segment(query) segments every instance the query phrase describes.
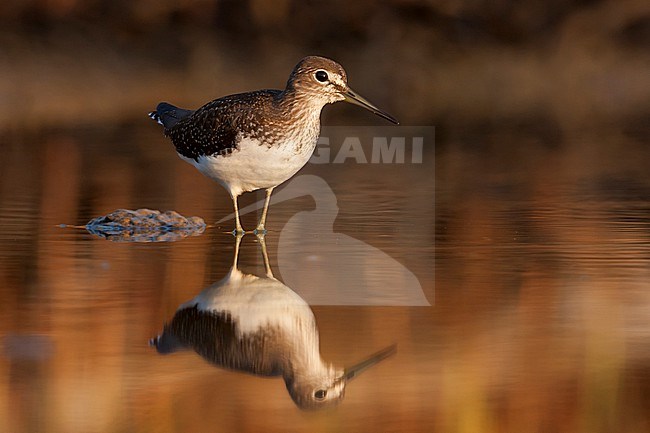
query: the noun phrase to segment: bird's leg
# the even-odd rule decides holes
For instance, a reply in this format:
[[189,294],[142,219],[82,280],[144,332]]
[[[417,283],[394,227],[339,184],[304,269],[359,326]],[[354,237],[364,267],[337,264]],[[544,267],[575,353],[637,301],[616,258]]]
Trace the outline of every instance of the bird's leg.
[[238,261],[240,246],[241,240],[243,236],[243,234],[239,233],[235,235],[236,239],[234,255],[233,264],[233,269],[238,269]]
[[255,230],[255,234],[263,233],[264,235],[266,232],[265,225],[270,198],[274,187],[266,189],[266,195],[265,202],[261,218],[256,229]]
[[245,233],[240,222],[240,220],[238,206],[237,200],[238,196],[234,196],[232,197],[236,218],[236,228],[233,232],[233,235],[238,236],[236,235],[241,235],[245,234]]
[[265,234],[256,234],[258,240],[261,246],[263,259],[264,263],[266,276],[270,278],[274,278],[274,276],[271,268],[266,245],[265,240]]

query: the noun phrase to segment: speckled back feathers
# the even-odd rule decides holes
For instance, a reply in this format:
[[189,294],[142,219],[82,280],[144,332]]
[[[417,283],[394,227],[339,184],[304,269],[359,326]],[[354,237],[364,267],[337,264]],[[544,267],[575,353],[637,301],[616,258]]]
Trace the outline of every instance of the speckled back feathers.
[[170,128],[165,130],[165,134],[170,137],[178,153],[187,158],[196,160],[201,156],[228,155],[238,148],[238,142],[243,136],[259,139],[264,137],[265,118],[273,115],[280,90],[263,90],[254,92],[233,95],[214,100],[195,111],[191,116],[186,117]]
[[[287,141],[287,137],[303,137],[309,140],[316,140],[320,126],[320,111],[325,104],[332,102],[330,95],[322,92],[321,86],[312,79],[313,73],[321,68],[337,73],[345,82],[347,78],[344,70],[339,64],[326,58],[311,56],[303,59],[297,64],[290,76],[285,90],[262,90],[232,95],[213,100],[195,111],[181,109],[170,104],[161,103],[156,111],[149,114],[152,118],[165,126],[165,135],[170,137],[178,153],[183,157],[197,161],[201,156],[226,156],[237,150],[241,140],[245,138],[257,140],[260,145],[270,146]],[[305,144],[298,139],[295,144],[298,149]]]

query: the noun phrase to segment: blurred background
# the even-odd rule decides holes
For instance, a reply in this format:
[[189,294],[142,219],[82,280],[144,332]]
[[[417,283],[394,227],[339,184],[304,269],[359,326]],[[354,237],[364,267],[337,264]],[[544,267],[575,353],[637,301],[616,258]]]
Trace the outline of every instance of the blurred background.
[[347,69],[351,84],[362,94],[394,113],[406,124],[520,127],[555,133],[570,128],[586,128],[615,122],[632,131],[648,126],[650,93],[650,8],[645,0],[419,1],[415,0],[355,1],[274,1],[154,0],[132,1],[68,0],[18,0],[0,6],[0,125],[7,127],[112,122],[137,119],[163,99],[193,108],[219,96],[258,88],[282,88],[293,65],[305,55],[316,54],[333,57]]
[[[17,0],[0,4],[0,432],[27,432],[380,431],[431,432],[650,432],[650,109],[650,5],[647,0],[373,1]],[[221,227],[176,243],[138,245],[110,242],[59,224],[79,224],[119,208],[172,209],[213,223],[232,211],[227,193],[178,159],[161,130],[145,115],[162,100],[193,109],[219,96],[262,88],[282,88],[298,59],[313,54],[334,58],[347,70],[351,87],[408,125],[435,125],[436,142],[425,147],[423,164],[308,164],[301,173],[321,176],[334,191],[339,209],[333,229],[388,253],[417,276],[431,307],[314,307],[324,359],[343,366],[393,342],[399,353],[351,384],[340,408],[321,414],[303,414],[293,405],[281,380],[266,380],[216,369],[191,352],[162,357],[146,345],[181,304],[224,276],[232,261],[233,239]],[[267,239],[274,267],[280,229],[297,212],[319,207],[306,197],[271,207]],[[323,110],[323,125],[386,125],[383,120],[349,104],[336,104]],[[241,260],[244,271],[260,271],[256,245],[245,237]],[[373,263],[335,249],[322,254],[338,254],[364,272],[374,272]],[[251,193],[242,198],[242,207],[261,198]],[[252,214],[242,221],[247,228],[256,222]]]

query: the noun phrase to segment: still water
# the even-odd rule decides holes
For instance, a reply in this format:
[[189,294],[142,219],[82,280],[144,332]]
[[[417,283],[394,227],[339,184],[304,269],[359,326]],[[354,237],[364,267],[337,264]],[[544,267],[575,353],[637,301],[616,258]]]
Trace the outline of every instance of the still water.
[[[250,361],[236,368],[195,340],[221,333],[224,321],[204,327],[180,326],[195,337],[155,347],[148,344],[170,330],[178,310],[196,298],[220,306],[224,278],[232,275],[238,240],[230,234],[232,219],[216,223],[233,211],[226,192],[179,159],[157,129],[125,125],[115,129],[83,128],[74,130],[3,134],[0,145],[0,432],[43,432],[398,431],[411,432],[641,432],[650,430],[650,170],[650,155],[644,142],[617,132],[559,137],[553,143],[510,133],[445,138],[424,150],[421,163],[385,164],[309,164],[272,201],[264,244],[252,234],[242,237],[235,268],[279,292],[270,304],[295,305],[274,321],[281,322],[294,313],[310,324],[288,340],[292,346],[306,338],[324,364],[339,372],[396,343],[397,351],[348,382],[340,404],[318,411],[302,411],[278,368],[267,369],[280,377],[257,377]],[[204,232],[172,242],[116,242],[90,234],[82,227],[91,219],[122,208],[174,210],[185,216],[201,216],[208,225]],[[253,206],[263,195],[247,194],[239,207]],[[245,309],[265,307],[264,301],[239,300]],[[254,227],[257,211],[243,216],[243,227]]]

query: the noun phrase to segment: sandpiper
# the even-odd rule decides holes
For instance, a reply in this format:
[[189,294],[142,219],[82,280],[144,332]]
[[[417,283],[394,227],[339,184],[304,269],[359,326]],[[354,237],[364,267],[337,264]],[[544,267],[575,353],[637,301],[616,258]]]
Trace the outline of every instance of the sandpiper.
[[292,290],[274,277],[269,263],[263,236],[259,235],[266,272],[265,277],[242,273],[237,266],[241,235],[237,235],[234,261],[231,269],[225,277],[179,307],[170,323],[166,324],[162,333],[149,342],[160,353],[166,354],[185,349],[192,349],[210,362],[221,367],[261,376],[281,376],[295,404],[302,409],[320,409],[340,402],[344,396],[346,385],[363,371],[395,353],[396,345],[387,347],[351,367],[341,369],[323,361],[319,351],[319,335],[313,313],[306,302]]
[[275,187],[290,178],[307,163],[317,143],[320,131],[320,112],[325,105],[339,101],[346,101],[363,107],[398,125],[397,120],[354,92],[347,84],[347,75],[344,69],[334,61],[323,57],[310,56],[302,59],[292,71],[284,90],[263,90],[226,96],[209,102],[196,110],[182,109],[163,101],[149,116],[162,125],[166,136],[170,137],[180,157],[197,168],[201,173],[218,182],[230,193],[236,216],[235,233],[244,233],[239,218],[237,199],[242,193],[262,189],[266,190],[265,206],[255,232],[265,232],[265,224],[271,193]]

